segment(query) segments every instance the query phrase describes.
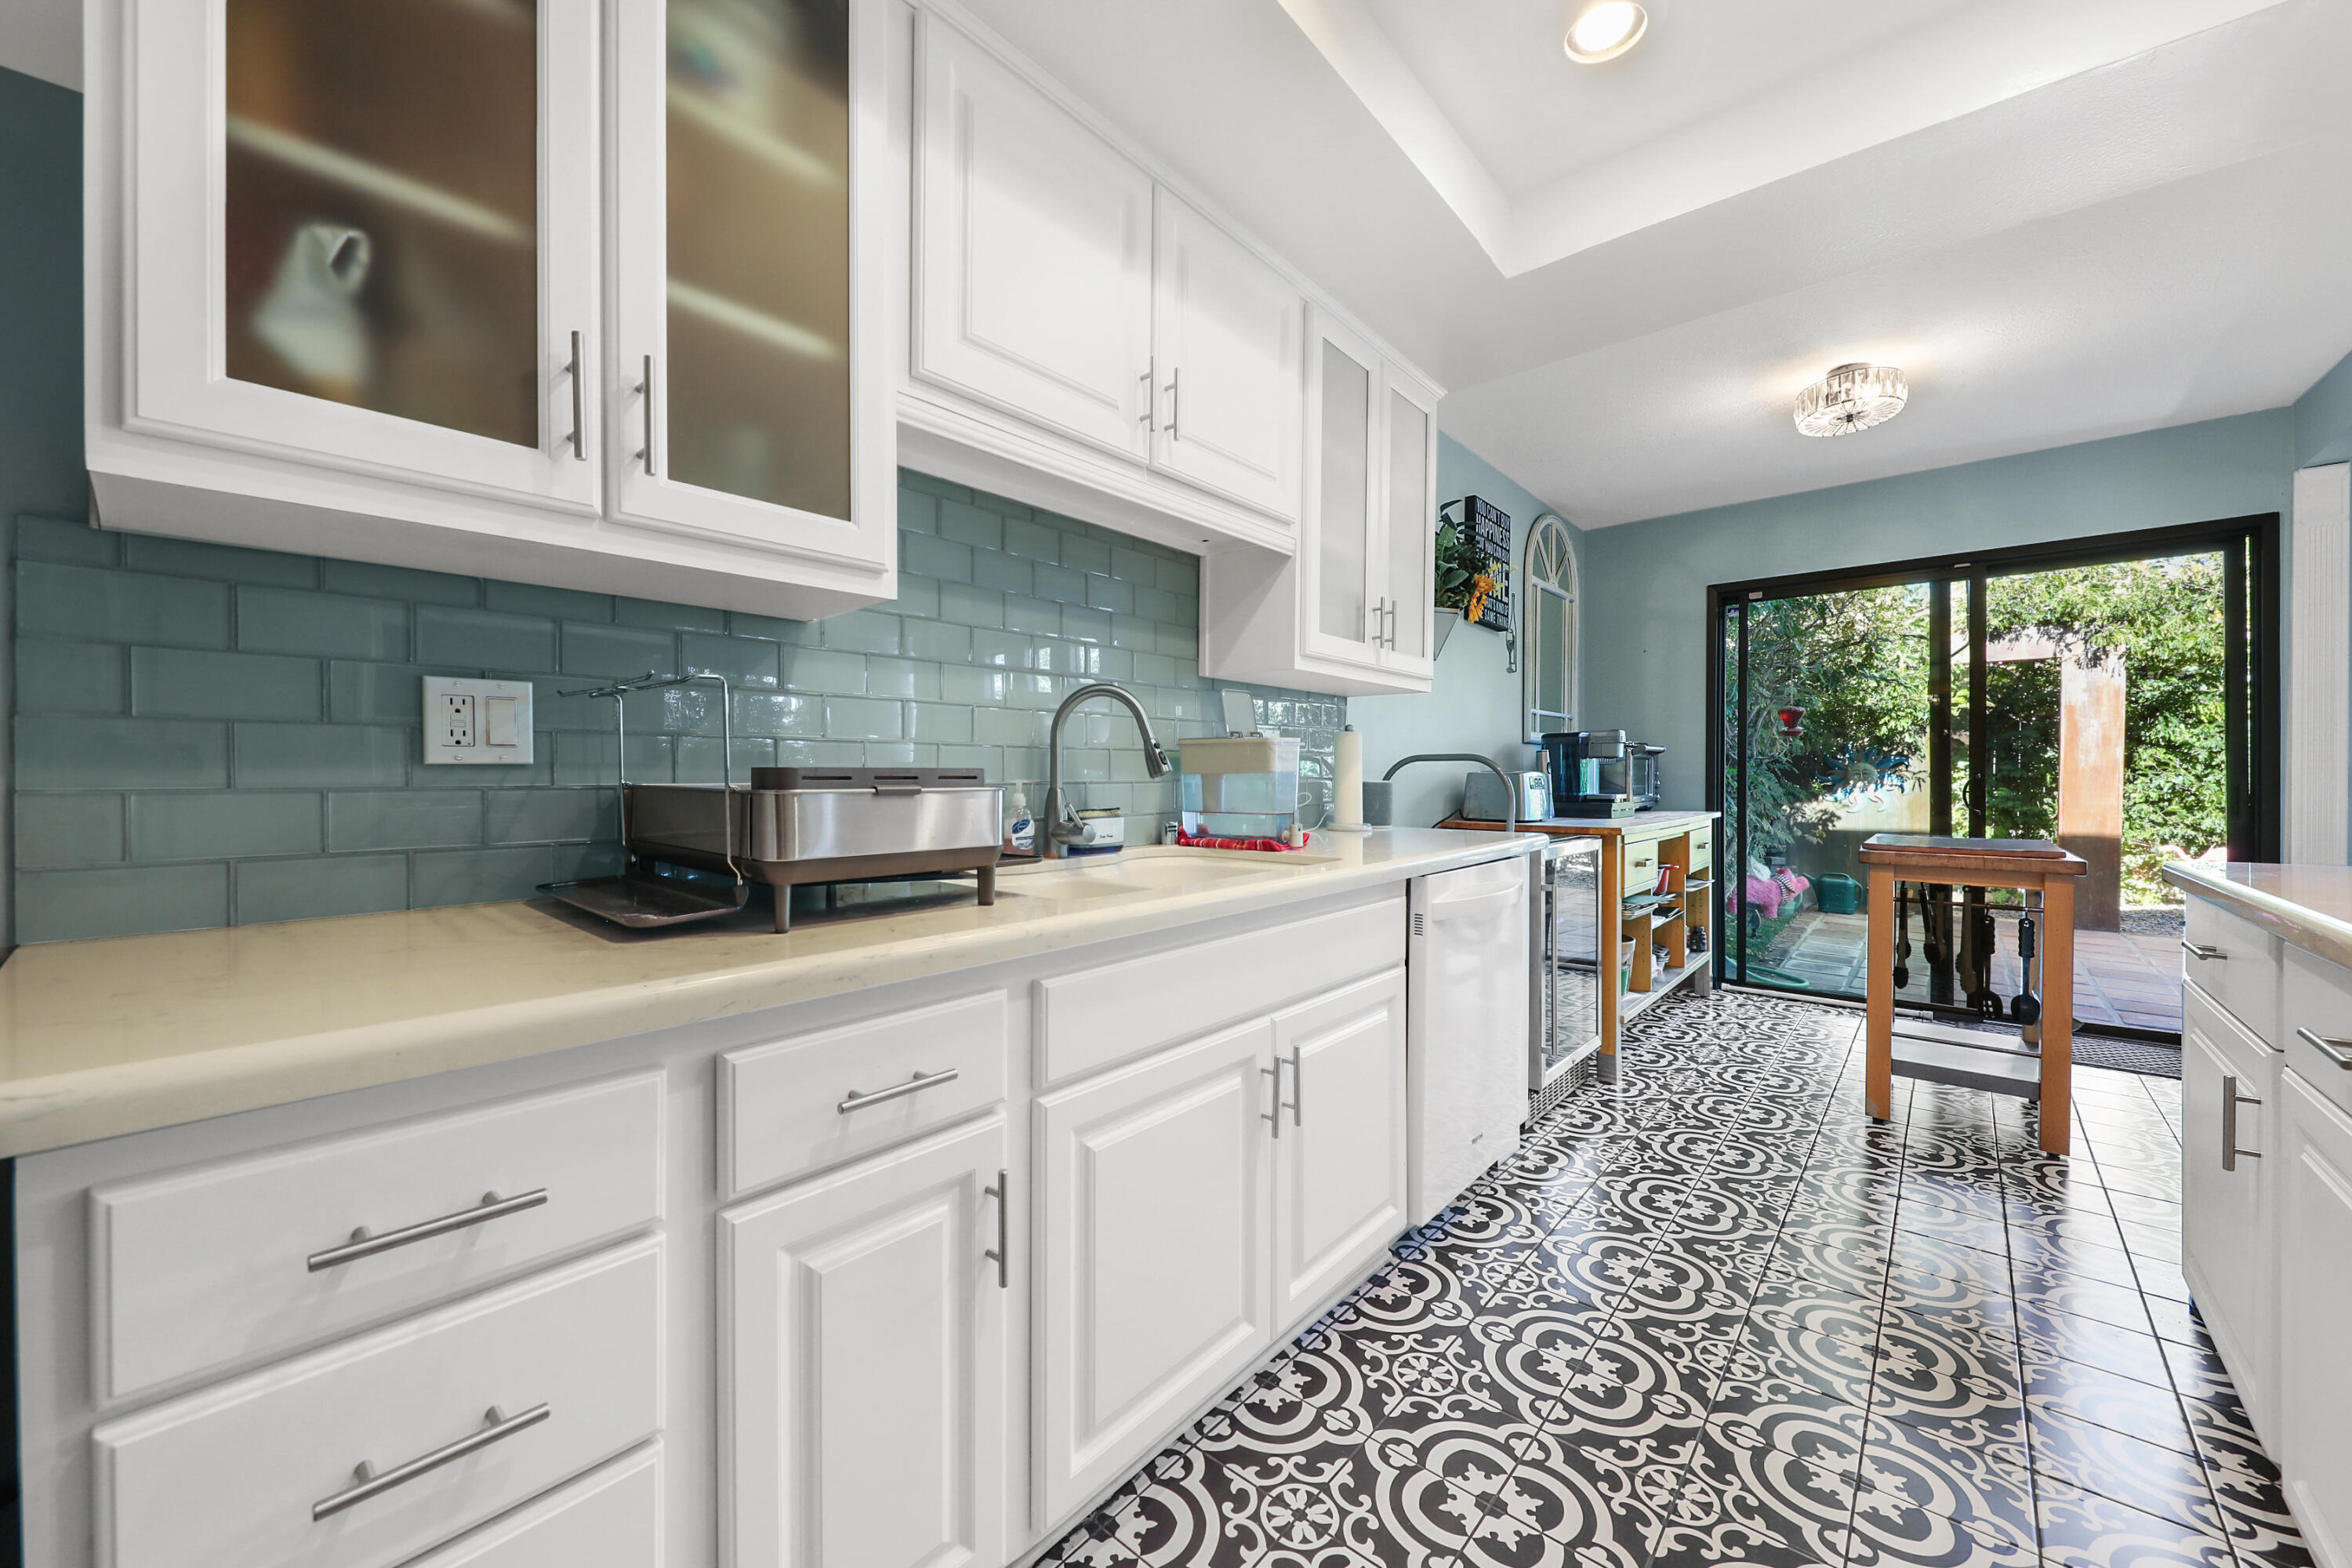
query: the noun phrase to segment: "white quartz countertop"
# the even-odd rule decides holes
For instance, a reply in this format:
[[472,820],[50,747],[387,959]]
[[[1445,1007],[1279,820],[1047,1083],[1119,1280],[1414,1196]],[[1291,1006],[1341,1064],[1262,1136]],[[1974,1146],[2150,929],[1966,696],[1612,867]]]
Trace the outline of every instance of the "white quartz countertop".
[[2231,862],[2219,868],[2179,862],[2162,868],[2166,879],[2193,895],[2210,899],[2277,934],[2283,940],[2343,966],[2352,967],[2352,866],[2286,865]]
[[993,906],[980,908],[968,889],[927,906],[856,918],[799,921],[790,934],[771,933],[763,909],[732,922],[634,933],[538,900],[38,945],[19,949],[0,971],[0,1156],[10,1156],[756,1011],[764,1008],[1326,897],[1538,848],[1540,839],[1463,831],[1389,828],[1359,835],[1318,833],[1306,854],[1258,855],[1145,848],[1082,862],[1003,869]]

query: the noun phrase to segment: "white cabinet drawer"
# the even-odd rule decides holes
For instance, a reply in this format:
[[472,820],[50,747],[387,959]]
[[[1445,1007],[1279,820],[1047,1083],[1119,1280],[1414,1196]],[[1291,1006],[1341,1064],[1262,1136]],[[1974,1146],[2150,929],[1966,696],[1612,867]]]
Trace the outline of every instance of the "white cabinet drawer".
[[[656,1071],[101,1187],[91,1192],[96,1385],[104,1401],[225,1363],[299,1347],[431,1303],[660,1217],[662,1074]],[[343,1262],[325,1258],[364,1226],[381,1242],[446,1220],[451,1227]],[[489,1194],[514,1200],[544,1191],[543,1204],[471,1220]]]
[[567,1486],[552,1495],[414,1563],[409,1568],[659,1568],[665,1559],[660,1532],[660,1454],[656,1444]]
[[[100,1568],[235,1568],[296,1563],[306,1568],[380,1568],[412,1556],[651,1436],[661,1426],[661,1271],[659,1242],[651,1238],[100,1427],[92,1434]],[[354,1467],[365,1461],[380,1479],[487,1431],[492,1409],[515,1428],[506,1435],[322,1518],[317,1510],[361,1484]],[[520,1424],[543,1405],[544,1419]]]
[[2184,949],[2182,958],[2184,973],[2258,1037],[2275,1043],[2279,1037],[2279,943],[2258,926],[2226,910],[2210,900],[2189,896],[2186,910],[2186,941],[2190,949],[2203,950],[2204,957]]
[[2288,1065],[2340,1110],[2352,1114],[2352,973],[2295,946],[2284,946],[2280,1032],[2273,1038],[2285,1054]]
[[1401,889],[1359,908],[1037,982],[1040,1088],[1192,1037],[1240,1019],[1269,1014],[1295,1002],[1403,963],[1406,912]]
[[719,1065],[722,1177],[729,1194],[738,1194],[887,1147],[996,1103],[1004,1096],[1008,1027],[1007,994],[999,991],[723,1054]]

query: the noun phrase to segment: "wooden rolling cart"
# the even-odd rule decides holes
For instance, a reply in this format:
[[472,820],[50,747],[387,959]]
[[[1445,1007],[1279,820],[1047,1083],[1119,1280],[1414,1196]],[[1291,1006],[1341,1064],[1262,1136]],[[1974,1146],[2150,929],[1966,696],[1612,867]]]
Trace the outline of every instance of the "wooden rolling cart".
[[[1716,811],[1649,811],[1621,818],[1555,817],[1518,823],[1518,831],[1602,839],[1601,908],[1617,913],[1614,921],[1604,919],[1602,962],[1600,1080],[1614,1082],[1622,1026],[1677,987],[1687,985],[1696,995],[1711,994],[1715,933]],[[1440,826],[1459,829],[1501,831],[1504,824],[1456,817]],[[1663,966],[1652,950],[1665,948]],[[1693,933],[1700,933],[1698,951],[1693,951]]]

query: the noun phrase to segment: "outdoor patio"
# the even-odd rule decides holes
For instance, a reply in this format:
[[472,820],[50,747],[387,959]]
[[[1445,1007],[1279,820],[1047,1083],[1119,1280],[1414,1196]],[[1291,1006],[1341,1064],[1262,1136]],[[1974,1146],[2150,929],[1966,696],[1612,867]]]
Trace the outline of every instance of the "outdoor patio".
[[[2126,910],[2124,922],[2134,929],[2120,932],[2076,931],[2075,1018],[2084,1026],[2120,1025],[2177,1032],[2181,1028],[2180,967],[2181,912],[2172,910]],[[1860,998],[1864,993],[1867,933],[1866,914],[1832,914],[1808,909],[1774,934],[1766,948],[1747,954],[1750,967],[1769,967],[1801,978],[1817,994]],[[2005,1002],[2021,989],[2014,914],[1996,910],[1999,931],[1992,984]],[[1917,950],[1920,934],[1915,923],[1911,984],[1898,994],[1898,1000],[1924,1004],[1928,1000],[1926,960]],[[1734,944],[1727,956],[1736,962],[1739,949]]]

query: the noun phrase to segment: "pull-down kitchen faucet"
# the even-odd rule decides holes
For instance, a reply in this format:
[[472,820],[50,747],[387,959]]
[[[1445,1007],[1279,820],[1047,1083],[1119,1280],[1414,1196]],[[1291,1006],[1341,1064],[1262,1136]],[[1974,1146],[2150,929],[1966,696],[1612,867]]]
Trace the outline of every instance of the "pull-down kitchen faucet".
[[1106,697],[1123,704],[1131,712],[1141,733],[1147,775],[1153,780],[1164,776],[1171,767],[1167,754],[1158,742],[1147,714],[1135,696],[1116,683],[1094,682],[1072,690],[1057,709],[1049,733],[1049,775],[1045,840],[1039,851],[1048,858],[1063,858],[1066,846],[1090,844],[1094,831],[1066,806],[1062,786],[1062,739],[1065,723],[1074,710],[1092,698]]

